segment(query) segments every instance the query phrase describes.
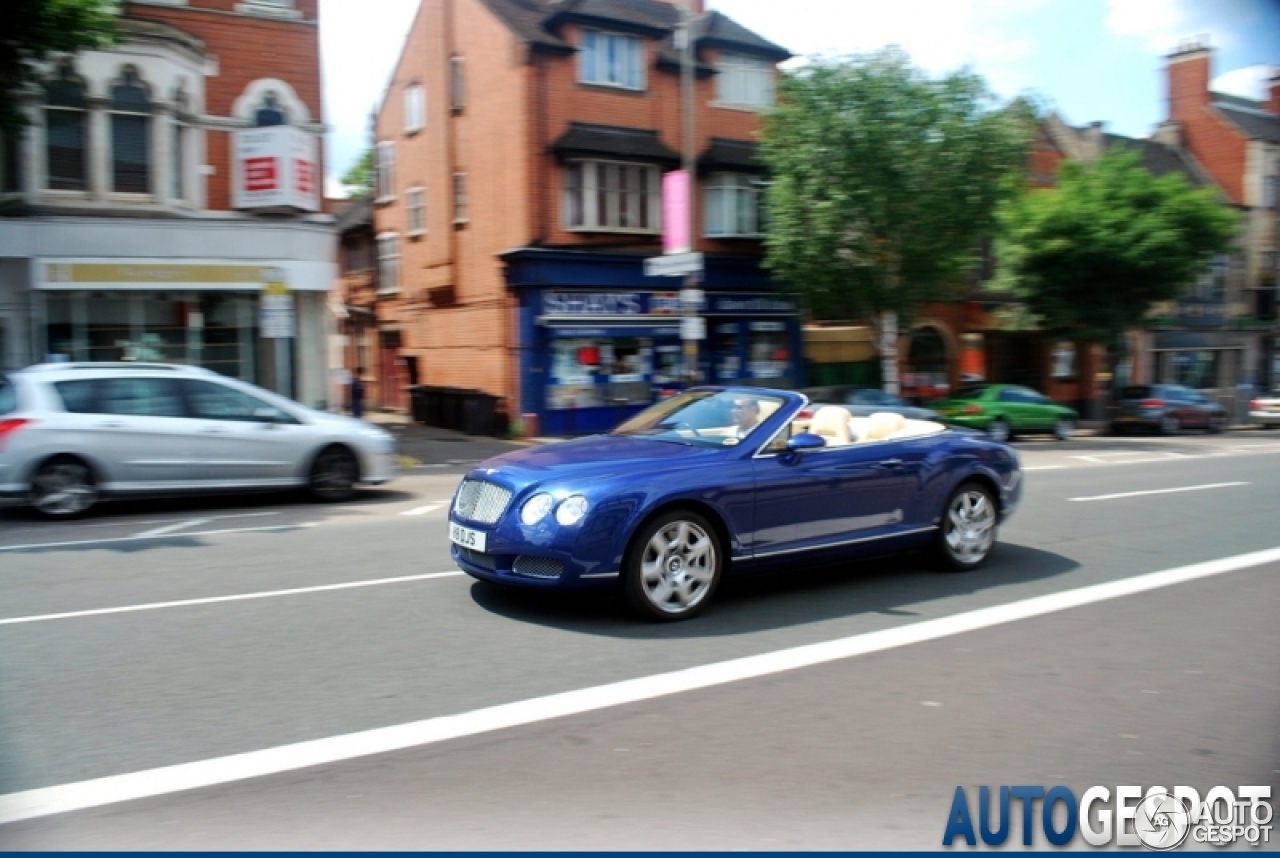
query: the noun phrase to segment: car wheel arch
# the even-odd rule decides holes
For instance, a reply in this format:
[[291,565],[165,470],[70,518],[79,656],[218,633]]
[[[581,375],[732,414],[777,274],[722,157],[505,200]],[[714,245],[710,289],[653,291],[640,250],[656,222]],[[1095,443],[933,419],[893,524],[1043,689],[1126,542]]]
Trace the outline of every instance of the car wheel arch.
[[953,478],[942,495],[943,499],[942,504],[939,508],[935,523],[940,523],[947,501],[961,485],[967,482],[977,482],[990,491],[995,502],[998,520],[1003,517],[1004,509],[1001,489],[998,480],[988,472],[981,470],[972,470]]
[[359,482],[364,476],[364,465],[358,451],[348,444],[341,441],[327,440],[317,445],[305,462],[301,476],[302,480],[307,480],[320,456],[329,451],[334,449],[343,451],[351,455],[356,464],[356,481]]
[[46,454],[35,460],[28,470],[21,478],[19,482],[29,486],[41,469],[47,465],[57,460],[68,459],[82,464],[88,468],[91,476],[100,492],[107,483],[108,474],[104,465],[94,457],[71,451],[61,451]]
[[677,510],[685,510],[698,514],[711,524],[725,551],[724,561],[726,573],[731,568],[733,548],[741,542],[734,539],[720,511],[712,505],[698,499],[686,498],[672,498],[646,509],[625,532],[627,536],[620,550],[618,559],[621,566],[626,564],[629,553],[635,545],[636,537],[649,522],[664,514]]

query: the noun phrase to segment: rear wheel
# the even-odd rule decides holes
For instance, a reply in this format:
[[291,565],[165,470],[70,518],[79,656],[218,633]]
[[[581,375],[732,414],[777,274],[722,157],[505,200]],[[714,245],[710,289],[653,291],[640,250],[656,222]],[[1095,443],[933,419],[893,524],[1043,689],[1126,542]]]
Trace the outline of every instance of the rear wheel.
[[1177,417],[1170,415],[1161,419],[1160,426],[1160,430],[1161,434],[1169,436],[1178,434],[1180,430],[1181,426]]
[[624,591],[633,609],[648,620],[666,621],[689,619],[706,608],[721,580],[725,563],[724,556],[716,530],[705,518],[689,510],[673,510],[657,517],[637,531],[626,559],[623,580]]
[[340,502],[350,499],[354,494],[359,474],[357,461],[353,453],[344,447],[334,445],[324,449],[316,457],[312,465],[308,481],[308,489],[313,499],[322,502]]
[[1012,440],[1013,434],[1009,423],[1003,418],[995,418],[990,424],[987,431],[992,440],[1002,443],[1006,443]]
[[936,546],[939,557],[949,569],[963,571],[977,568],[985,561],[994,546],[998,520],[996,502],[990,489],[978,482],[965,482],[952,493],[944,509]]
[[1220,434],[1226,431],[1227,425],[1227,418],[1225,414],[1215,414],[1210,417],[1208,425],[1208,432],[1212,434]]
[[1069,440],[1072,436],[1074,432],[1074,421],[1069,418],[1064,417],[1057,420],[1054,425],[1053,430],[1054,436],[1059,440]]
[[82,461],[70,456],[61,456],[44,463],[33,476],[30,493],[30,503],[39,514],[48,518],[67,519],[83,515],[96,503],[98,496],[96,481],[90,467]]

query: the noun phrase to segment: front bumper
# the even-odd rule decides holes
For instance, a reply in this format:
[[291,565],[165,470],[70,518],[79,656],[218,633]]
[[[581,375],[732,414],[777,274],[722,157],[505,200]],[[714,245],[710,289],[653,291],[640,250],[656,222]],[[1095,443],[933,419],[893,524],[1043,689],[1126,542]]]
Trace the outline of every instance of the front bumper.
[[1265,426],[1269,426],[1280,425],[1280,410],[1251,410],[1249,413],[1250,421]]
[[618,580],[618,563],[610,558],[611,551],[601,550],[597,559],[591,559],[578,550],[581,527],[562,527],[544,522],[531,527],[520,524],[514,515],[505,515],[496,524],[487,526],[458,517],[451,512],[448,521],[485,534],[485,552],[478,552],[451,542],[451,558],[461,570],[481,580],[536,589],[585,589],[613,586]]

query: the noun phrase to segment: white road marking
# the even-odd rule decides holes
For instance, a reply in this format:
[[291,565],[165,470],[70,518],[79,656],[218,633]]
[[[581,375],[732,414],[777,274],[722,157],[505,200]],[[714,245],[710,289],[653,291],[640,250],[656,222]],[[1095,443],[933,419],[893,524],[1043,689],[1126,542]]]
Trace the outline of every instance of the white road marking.
[[[17,545],[0,546],[0,551],[11,551],[100,545],[149,539],[164,538],[170,534],[160,534],[149,536],[140,535],[120,537],[48,543],[36,543]],[[189,537],[258,532],[266,532],[315,527],[316,522],[243,528],[234,528],[177,534],[183,537]]]
[[1126,498],[1140,496],[1203,490],[1227,487],[1244,486],[1252,484],[1247,482],[1225,482],[1221,483],[1131,492],[1110,494],[1096,496],[1068,498],[1067,500],[1073,502],[1083,502]]
[[337,584],[211,597],[108,608],[0,619],[0,626],[133,612],[269,598],[379,586],[463,575],[462,571],[447,571],[389,578],[364,580]]
[[[119,520],[91,523],[77,523],[73,525],[76,529],[115,528],[153,524],[165,524],[173,519],[142,520],[132,520],[123,519]],[[208,520],[221,520],[225,519],[279,515],[280,511],[266,511],[262,512],[240,513],[207,516]],[[22,528],[7,530],[11,533],[26,532],[46,532],[50,530],[67,528],[68,524],[64,522],[53,522],[40,527]]]
[[211,519],[207,518],[196,518],[177,522],[161,527],[135,534],[135,538],[152,537],[166,534],[186,528],[209,523]]
[[1044,465],[1042,466],[1033,466],[1020,468],[1023,471],[1031,471],[1054,470],[1067,468],[1069,466],[1063,465]]
[[400,512],[400,515],[414,515],[414,516],[427,514],[440,508],[442,504],[431,504]]
[[1141,575],[879,631],[479,709],[473,711],[199,761],[0,795],[0,824],[244,780],[427,745],[781,673],[978,630],[1280,561],[1280,547],[1265,550]]

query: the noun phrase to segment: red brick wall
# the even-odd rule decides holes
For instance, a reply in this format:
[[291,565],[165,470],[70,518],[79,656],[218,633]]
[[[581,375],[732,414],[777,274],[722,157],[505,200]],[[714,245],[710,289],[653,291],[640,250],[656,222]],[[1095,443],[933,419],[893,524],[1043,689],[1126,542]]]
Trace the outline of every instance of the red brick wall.
[[1172,57],[1166,68],[1169,102],[1169,118],[1181,125],[1183,144],[1200,163],[1235,204],[1243,204],[1247,146],[1247,140],[1213,110],[1210,104],[1209,84],[1210,56],[1209,51],[1199,51],[1184,58]]
[[[239,0],[191,0],[186,7],[166,7],[126,3],[125,12],[129,17],[166,22],[203,40],[206,52],[218,60],[218,75],[205,78],[205,112],[215,117],[230,117],[232,105],[252,81],[263,78],[275,78],[287,82],[310,111],[311,122],[323,122],[317,0],[295,0],[295,9],[302,14],[300,21],[234,13]],[[208,208],[216,211],[230,209],[230,181],[229,140],[227,131],[211,129],[205,131],[207,151],[206,163],[215,168],[215,174],[206,178]],[[321,140],[319,174],[324,175],[324,148]]]

